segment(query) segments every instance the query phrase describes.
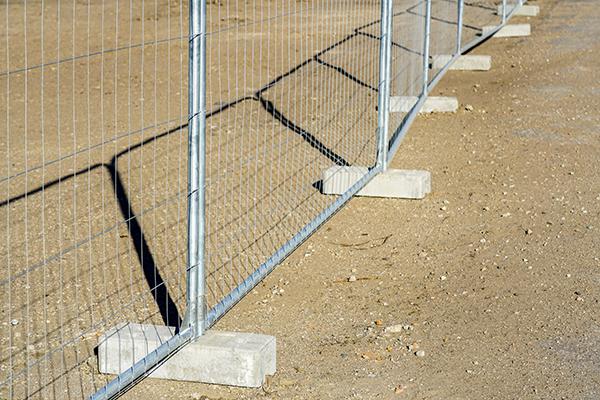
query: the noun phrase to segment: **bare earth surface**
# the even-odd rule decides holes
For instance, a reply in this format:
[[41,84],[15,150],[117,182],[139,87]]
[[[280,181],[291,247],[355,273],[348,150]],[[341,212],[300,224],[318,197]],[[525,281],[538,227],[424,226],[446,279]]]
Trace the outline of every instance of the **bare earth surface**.
[[[457,95],[462,106],[457,114],[419,117],[396,157],[392,167],[428,169],[433,175],[433,193],[422,201],[355,198],[219,323],[215,329],[259,332],[277,336],[278,343],[278,372],[263,389],[243,389],[147,379],[124,396],[129,399],[220,399],[253,398],[342,399],[348,398],[463,399],[600,399],[600,91],[600,31],[598,2],[590,0],[566,1],[540,1],[541,15],[528,21],[518,17],[513,22],[531,22],[532,37],[490,40],[473,53],[493,55],[493,70],[485,73],[449,72],[433,95]],[[397,333],[388,333],[384,328],[399,324],[404,327]]]

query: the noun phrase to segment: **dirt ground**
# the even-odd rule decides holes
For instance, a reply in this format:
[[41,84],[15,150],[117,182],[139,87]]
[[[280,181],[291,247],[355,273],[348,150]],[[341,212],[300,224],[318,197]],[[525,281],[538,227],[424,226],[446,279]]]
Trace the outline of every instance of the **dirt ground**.
[[[278,372],[263,389],[243,389],[146,379],[123,397],[129,399],[346,399],[595,399],[600,397],[600,165],[600,114],[600,42],[600,10],[594,0],[544,0],[539,17],[514,21],[532,23],[532,37],[490,40],[473,52],[493,55],[493,69],[487,73],[449,72],[433,94],[457,96],[462,106],[456,115],[419,116],[393,162],[392,167],[428,169],[433,175],[433,193],[422,201],[354,198],[217,325],[215,329],[260,332],[278,337]],[[386,332],[387,327],[399,324],[404,327],[397,333]]]

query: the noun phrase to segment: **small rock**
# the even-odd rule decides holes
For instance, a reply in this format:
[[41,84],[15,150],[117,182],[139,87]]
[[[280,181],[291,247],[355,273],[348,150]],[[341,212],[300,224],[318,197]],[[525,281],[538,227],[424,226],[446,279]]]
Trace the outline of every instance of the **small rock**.
[[10,324],[13,326],[15,326],[19,324],[19,321],[16,319],[14,319],[10,321]]
[[415,355],[418,357],[424,357],[425,355],[425,351],[423,350],[419,350],[415,352]]
[[441,276],[440,279],[442,281],[444,281],[448,278],[445,276]]
[[474,109],[474,107],[472,105],[468,104],[466,105],[465,106],[465,110],[468,111],[473,111]]
[[404,392],[405,388],[405,386],[401,385],[397,386],[394,390],[395,394],[400,394]]
[[357,281],[357,279],[355,275],[352,275],[348,277],[348,282],[353,282]]
[[534,232],[530,229],[526,229],[525,231],[526,235],[530,235]]
[[397,324],[399,325],[394,325],[386,327],[384,330],[385,332],[390,333],[398,333],[402,332],[403,328],[403,325]]

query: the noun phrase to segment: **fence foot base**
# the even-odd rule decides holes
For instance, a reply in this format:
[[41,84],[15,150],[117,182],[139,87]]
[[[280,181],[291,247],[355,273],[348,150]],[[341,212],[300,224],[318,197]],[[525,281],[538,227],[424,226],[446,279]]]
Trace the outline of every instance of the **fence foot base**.
[[[427,97],[418,113],[456,112],[458,108],[458,100],[454,97]],[[390,98],[390,112],[397,112],[408,113],[417,102],[419,97],[413,96],[394,96]]]
[[[274,375],[276,368],[276,337],[258,334],[208,330],[203,336],[185,346],[151,373],[149,377],[154,378],[248,387],[260,387],[264,382],[267,375]],[[174,334],[176,328],[163,326],[131,324],[122,324],[106,332],[100,339],[98,349],[99,369],[101,373],[116,374],[128,369],[131,365],[156,348]]]
[[[522,5],[521,7],[517,6],[515,12],[512,16],[524,16],[533,17],[539,15],[539,6],[535,5]],[[502,5],[498,5],[497,15],[502,15]],[[507,6],[506,10],[507,14],[511,12],[513,7]]]
[[[503,27],[493,35],[494,38],[513,37],[518,37],[529,36],[531,33],[531,29],[530,24],[510,24]],[[486,26],[482,28],[482,35],[486,35],[493,31],[497,27],[493,26]]]
[[[491,56],[483,55],[460,55],[449,68],[451,70],[486,71],[491,70]],[[436,55],[432,57],[433,60],[431,66],[432,69],[442,69],[449,63],[453,56],[451,55]]]
[[[355,195],[359,196],[413,199],[421,199],[431,192],[431,176],[430,172],[421,170],[401,170],[389,169],[377,175],[362,189]],[[322,175],[323,182],[322,187],[323,194],[341,195],[368,172],[368,168],[351,166],[347,167],[335,166],[324,171]]]

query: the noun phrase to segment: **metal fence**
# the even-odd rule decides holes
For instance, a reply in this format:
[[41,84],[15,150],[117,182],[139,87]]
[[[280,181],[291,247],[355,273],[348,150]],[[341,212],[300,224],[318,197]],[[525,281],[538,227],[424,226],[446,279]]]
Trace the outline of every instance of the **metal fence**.
[[[456,57],[492,34],[481,35],[483,25],[503,26],[519,1],[407,0],[329,0],[272,2],[265,0],[192,0],[188,5],[178,0],[4,0],[0,5],[0,141],[0,230],[5,234],[0,245],[1,324],[0,329],[0,398],[109,398],[119,394],[166,357],[210,327],[389,162],[428,94]],[[154,351],[122,360],[123,372],[113,379],[98,373],[95,350],[100,336],[109,329],[126,330],[131,322],[173,327],[174,336]],[[333,166],[367,166],[361,179],[340,197],[321,194],[323,171]],[[410,112],[390,112],[390,96],[415,98]],[[441,54],[453,56],[443,69],[430,70],[430,57]]]

